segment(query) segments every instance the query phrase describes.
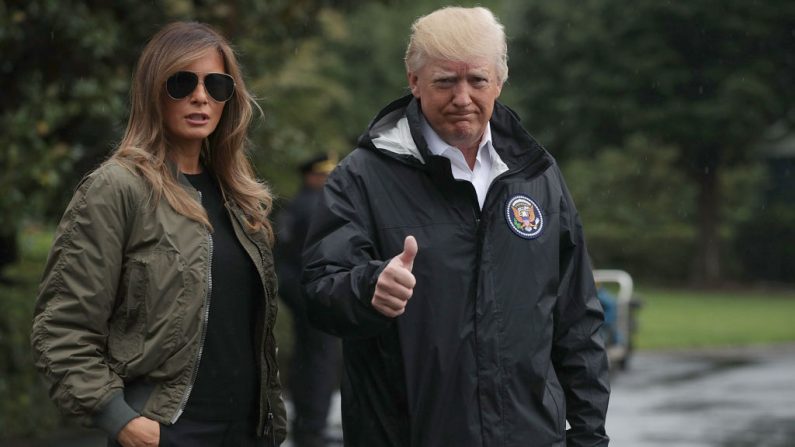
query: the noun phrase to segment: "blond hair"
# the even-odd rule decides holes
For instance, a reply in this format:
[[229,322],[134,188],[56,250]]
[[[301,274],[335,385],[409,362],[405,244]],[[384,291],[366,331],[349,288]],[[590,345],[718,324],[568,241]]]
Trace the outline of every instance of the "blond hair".
[[490,59],[494,61],[498,79],[501,85],[507,80],[508,75],[506,38],[503,26],[489,9],[482,7],[465,8],[461,7],[444,7],[417,19],[413,24],[410,38],[404,58],[407,72],[415,72],[422,68],[430,59],[436,59],[461,62],[476,59]]
[[136,171],[150,184],[155,203],[163,197],[176,212],[211,228],[205,209],[179,184],[167,162],[167,156],[170,146],[165,128],[162,107],[165,81],[174,73],[205,55],[208,49],[217,50],[222,57],[227,73],[233,77],[235,84],[234,95],[225,105],[216,130],[203,142],[201,156],[204,164],[217,178],[226,197],[242,209],[252,230],[264,230],[272,242],[273,232],[268,218],[272,205],[272,196],[267,186],[257,180],[245,152],[248,141],[247,131],[257,105],[247,90],[234,52],[227,41],[216,31],[207,25],[194,22],[175,22],[166,26],[154,35],[143,50],[134,73],[131,89],[131,111],[124,137],[110,160],[115,160]]

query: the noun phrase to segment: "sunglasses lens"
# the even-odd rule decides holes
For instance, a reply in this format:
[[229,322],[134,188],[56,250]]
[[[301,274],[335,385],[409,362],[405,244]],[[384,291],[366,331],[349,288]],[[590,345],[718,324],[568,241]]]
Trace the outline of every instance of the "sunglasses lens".
[[210,73],[204,79],[204,85],[209,95],[218,102],[225,102],[232,98],[234,91],[234,83],[233,79],[230,75],[218,73]]
[[173,75],[167,79],[166,86],[167,92],[172,99],[182,99],[189,95],[196,87],[198,83],[198,78],[197,74],[191,72],[181,71]]

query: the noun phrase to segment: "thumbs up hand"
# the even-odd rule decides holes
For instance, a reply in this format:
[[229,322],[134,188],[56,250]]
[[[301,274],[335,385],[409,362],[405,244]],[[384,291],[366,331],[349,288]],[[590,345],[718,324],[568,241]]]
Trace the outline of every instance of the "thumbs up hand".
[[396,317],[404,313],[407,302],[412,295],[416,280],[412,273],[413,263],[418,251],[418,246],[416,240],[413,236],[407,236],[404,241],[404,251],[390,260],[386,267],[379,276],[371,303],[377,311],[388,317]]

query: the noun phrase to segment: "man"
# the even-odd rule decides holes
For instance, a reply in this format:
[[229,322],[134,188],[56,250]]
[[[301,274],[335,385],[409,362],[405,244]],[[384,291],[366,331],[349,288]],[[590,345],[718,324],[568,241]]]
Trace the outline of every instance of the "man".
[[503,28],[487,8],[450,8],[438,10],[415,21],[406,54],[406,68],[411,94],[392,103],[377,115],[355,149],[330,176],[309,231],[304,256],[304,282],[310,319],[321,329],[343,337],[344,367],[342,386],[344,436],[348,446],[507,446],[605,446],[608,442],[604,427],[609,394],[606,357],[599,332],[603,316],[596,294],[579,217],[553,158],[527,134],[512,111],[496,102],[507,75],[507,49]]
[[289,374],[287,384],[294,410],[290,431],[295,447],[321,447],[326,445],[325,432],[331,397],[338,386],[341,357],[339,340],[310,326],[307,318],[300,287],[301,265],[301,253],[313,211],[317,205],[319,196],[328,175],[337,162],[327,155],[317,155],[301,164],[299,168],[302,179],[301,189],[280,213],[277,222],[277,243],[274,250],[276,259],[275,265],[279,282],[280,295],[292,315],[294,348],[292,361],[288,370]]

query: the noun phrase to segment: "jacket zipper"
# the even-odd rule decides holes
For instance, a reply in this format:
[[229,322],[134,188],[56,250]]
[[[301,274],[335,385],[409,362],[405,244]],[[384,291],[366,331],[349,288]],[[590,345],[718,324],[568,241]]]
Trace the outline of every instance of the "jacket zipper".
[[[476,236],[476,265],[480,267],[483,254],[483,248],[485,236],[485,230],[481,222],[482,209],[480,209],[476,193],[475,194],[476,208],[473,207],[473,213],[475,218]],[[495,194],[492,186],[505,178],[523,171],[533,165],[539,162],[543,154],[539,154],[539,156],[530,161],[527,165],[519,169],[505,171],[493,179],[484,199],[483,209],[489,204],[489,198]],[[476,353],[479,349],[477,312],[478,312],[477,298],[478,294],[480,272],[478,272],[475,278],[474,293],[476,298],[473,322],[475,335],[474,340]],[[476,368],[480,369],[480,365],[476,363]],[[481,418],[481,427],[483,426],[483,422]],[[472,190],[474,193],[474,186]]]
[[[208,283],[207,287],[207,291],[204,298],[204,308],[201,333],[199,347],[197,351],[197,356],[192,369],[191,378],[181,401],[177,412],[171,421],[172,424],[176,423],[184,411],[193,388],[198,374],[199,366],[202,357],[209,319],[210,306],[212,287],[212,271],[213,243],[212,234],[208,231],[207,237],[209,244],[209,252],[207,272]],[[201,203],[203,199],[201,191],[199,191],[199,197]]]
[[[263,436],[270,437],[273,447],[276,447],[275,437],[275,433],[272,433],[274,416],[272,411],[272,407],[270,399],[268,395],[268,390],[264,390],[266,410],[265,408],[266,418],[264,426],[262,430]],[[265,347],[267,340],[267,332],[266,328],[267,320],[267,309],[268,303],[271,298],[263,281],[263,290],[267,301],[264,304],[266,308],[263,324],[262,345],[261,343],[260,349],[264,357],[263,362],[267,364],[267,354],[265,351]],[[268,378],[266,374],[264,382],[263,380],[263,375],[265,375],[266,368],[262,366],[266,366],[269,371],[271,369],[270,365],[261,365],[260,372],[260,383],[264,383],[268,386]],[[263,412],[262,406],[262,402],[260,399],[260,413],[259,418],[261,421]],[[258,251],[260,251],[260,256],[263,256],[258,246],[257,247]]]
[[[480,267],[483,254],[482,254],[485,236],[485,231],[482,224],[482,210],[479,204],[477,194],[473,186],[470,182],[471,199],[473,197],[474,202],[472,208],[476,242],[476,256],[475,265]],[[479,352],[479,327],[477,314],[478,312],[478,305],[477,301],[480,278],[480,270],[475,276],[473,292],[475,299],[475,305],[473,319],[475,337],[474,335],[475,352]],[[493,179],[487,191],[483,204],[483,209],[488,205],[490,196],[495,195],[493,186],[499,181],[522,170],[507,170]],[[480,372],[480,365],[476,356],[476,368]],[[481,415],[480,423],[483,428],[483,421]],[[481,398],[478,392],[478,400]]]
[[[262,415],[266,412],[266,419],[261,431],[264,437],[270,435],[272,446],[276,447],[275,433],[271,433],[273,426],[274,415],[273,415],[271,402],[266,389],[259,392],[264,392],[265,396],[266,409],[263,411],[261,398],[259,403],[260,413],[258,416],[259,422],[262,423]],[[267,332],[266,328],[268,312],[268,302],[272,299],[265,283],[263,275],[260,275],[260,278],[266,300],[264,304],[265,308],[265,314],[263,317],[262,338],[262,342],[260,346],[260,352],[266,357],[263,361],[267,364],[267,354],[265,351],[265,347],[267,336]],[[251,244],[256,248],[261,260],[264,258],[260,248],[246,231],[243,223],[236,212],[232,211],[242,231]],[[266,376],[264,382],[262,376],[265,372],[265,367],[270,365],[260,365],[260,383],[264,383],[267,385],[268,379]]]

